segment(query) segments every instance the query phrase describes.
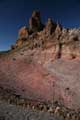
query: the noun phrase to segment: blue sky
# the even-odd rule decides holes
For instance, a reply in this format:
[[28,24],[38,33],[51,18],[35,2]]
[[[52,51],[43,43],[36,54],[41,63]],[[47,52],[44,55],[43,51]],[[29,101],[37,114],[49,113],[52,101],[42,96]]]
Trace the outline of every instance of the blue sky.
[[48,17],[51,17],[54,21],[58,21],[59,22],[65,27],[80,27],[80,0],[0,0],[0,51],[7,50],[9,49],[11,44],[14,44],[17,38],[19,28],[22,26],[27,25],[28,27],[28,20],[31,15],[33,10],[40,10],[42,18],[43,23],[45,23],[46,22]]

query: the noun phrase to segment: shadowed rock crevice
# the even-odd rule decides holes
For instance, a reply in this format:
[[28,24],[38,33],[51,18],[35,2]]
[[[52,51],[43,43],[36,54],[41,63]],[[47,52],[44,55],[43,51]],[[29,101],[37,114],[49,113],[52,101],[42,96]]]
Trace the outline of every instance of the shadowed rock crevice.
[[61,58],[62,50],[62,44],[60,42],[58,45],[58,50],[56,54],[56,59],[60,59]]

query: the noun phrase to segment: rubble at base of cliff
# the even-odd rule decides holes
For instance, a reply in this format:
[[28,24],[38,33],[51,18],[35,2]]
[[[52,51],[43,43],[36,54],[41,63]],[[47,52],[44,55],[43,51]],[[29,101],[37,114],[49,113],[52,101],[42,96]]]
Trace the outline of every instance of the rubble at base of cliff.
[[[56,101],[51,104],[46,104],[44,101],[43,103],[38,101],[31,100],[24,98],[19,95],[18,95],[13,91],[9,89],[5,89],[1,87],[0,87],[0,120],[7,120],[8,117],[8,120],[17,120],[17,117],[20,117],[21,120],[24,120],[25,117],[25,120],[28,120],[28,114],[29,116],[30,117],[31,117],[31,113],[32,115],[32,119],[31,118],[29,119],[31,120],[33,119],[36,120],[50,120],[48,119],[55,120],[80,120],[80,110],[75,111],[73,108],[73,110],[65,107],[66,106],[62,105]],[[5,109],[6,110],[2,111],[1,110]],[[14,113],[16,112],[16,114],[12,114]],[[24,115],[22,114],[25,113]],[[45,117],[42,116],[44,115]]]

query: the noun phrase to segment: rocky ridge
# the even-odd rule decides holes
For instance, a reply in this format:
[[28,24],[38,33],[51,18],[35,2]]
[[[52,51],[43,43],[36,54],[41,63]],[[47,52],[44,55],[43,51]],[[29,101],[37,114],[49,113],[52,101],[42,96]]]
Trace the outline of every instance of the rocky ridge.
[[18,38],[16,42],[16,44],[11,46],[11,49],[15,49],[20,47],[21,46],[25,44],[31,49],[38,48],[42,48],[46,49],[50,47],[50,48],[53,47],[54,51],[53,49],[53,54],[54,58],[66,58],[70,59],[79,58],[80,54],[80,29],[75,29],[77,28],[72,29],[68,29],[64,28],[59,24],[54,22],[51,18],[48,18],[48,20],[46,24],[42,24],[40,14],[40,12],[36,11],[35,10],[32,14],[31,18],[29,20],[29,27],[23,26],[25,27],[22,27],[19,31]]
[[66,29],[64,28],[58,23],[53,22],[51,18],[49,18],[47,23],[44,25],[41,21],[40,12],[38,12],[34,11],[29,21],[29,27],[23,26],[19,31],[18,38],[16,42],[16,44],[11,46],[11,50],[9,52],[1,53],[0,54],[0,86],[4,89],[8,89],[15,91],[15,95],[16,93],[24,98],[31,100],[38,101],[41,103],[44,103],[44,101],[53,107],[53,103],[57,102],[61,105],[63,105],[68,108],[71,109],[79,110],[80,108],[80,79],[80,72],[79,74],[80,68],[80,29]]

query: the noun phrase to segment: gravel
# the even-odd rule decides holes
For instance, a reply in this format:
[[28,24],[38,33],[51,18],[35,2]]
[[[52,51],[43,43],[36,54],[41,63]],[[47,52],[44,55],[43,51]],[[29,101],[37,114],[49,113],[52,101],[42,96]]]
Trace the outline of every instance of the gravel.
[[[13,105],[11,105],[7,103],[0,101],[0,120],[60,120],[55,116],[51,115],[50,113],[36,110],[32,110],[28,108],[23,108],[19,106]],[[61,120],[63,120],[62,118]]]

